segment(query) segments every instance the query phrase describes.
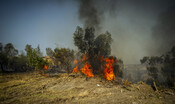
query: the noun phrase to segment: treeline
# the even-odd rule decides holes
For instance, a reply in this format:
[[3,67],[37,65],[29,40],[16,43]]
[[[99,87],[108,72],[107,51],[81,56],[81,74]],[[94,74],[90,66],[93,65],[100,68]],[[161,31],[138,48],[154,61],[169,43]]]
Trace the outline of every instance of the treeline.
[[157,85],[174,86],[175,86],[175,45],[171,50],[161,56],[155,56],[147,57],[149,56],[144,57],[139,61],[143,64],[146,64],[147,66],[148,75],[152,78],[149,78],[146,82],[151,84],[153,81],[156,82]]
[[[74,45],[78,47],[78,52],[76,53],[72,50],[68,48],[56,48],[52,50],[50,47],[46,48],[46,52],[47,56],[43,57],[43,53],[40,50],[39,44],[36,49],[34,48],[28,44],[25,47],[25,55],[23,51],[21,54],[18,54],[18,50],[14,47],[12,43],[8,43],[4,47],[2,43],[0,43],[0,69],[4,72],[8,71],[10,69],[16,72],[39,70],[43,69],[45,65],[49,66],[49,68],[56,70],[66,70],[68,73],[72,71],[75,66],[73,66],[73,60],[76,59],[82,59],[84,55],[85,56],[89,58],[85,62],[92,66],[89,68],[92,69],[94,74],[104,74],[104,69],[106,65],[106,63],[103,59],[108,58],[114,61],[112,67],[113,70],[114,68],[114,74],[117,76],[122,77],[123,73],[122,68],[123,70],[123,61],[115,56],[111,56],[111,50],[112,38],[110,33],[108,32],[95,36],[95,30],[93,27],[87,28],[84,29],[78,26],[75,31],[73,35]],[[85,67],[83,65],[82,63],[81,67]]]
[[43,54],[40,49],[40,47],[38,44],[37,48],[33,48],[32,46],[28,44],[25,46],[25,50],[26,54],[23,52],[20,53],[20,55],[18,51],[11,42],[3,46],[2,42],[1,44],[0,42],[0,68],[2,72],[23,72],[30,71],[39,70],[43,69],[44,65],[46,65],[50,67],[61,68],[66,69],[69,73],[70,71],[72,62],[74,55],[74,51],[70,49],[66,48],[55,48],[54,51],[50,48],[46,48],[46,53],[51,61],[47,61],[49,60],[44,58],[47,56],[43,57]]

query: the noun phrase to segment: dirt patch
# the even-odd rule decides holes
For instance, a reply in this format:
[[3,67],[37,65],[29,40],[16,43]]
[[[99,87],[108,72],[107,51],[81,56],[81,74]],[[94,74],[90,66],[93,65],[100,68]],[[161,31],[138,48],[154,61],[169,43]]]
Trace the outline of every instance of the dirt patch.
[[162,91],[156,92],[152,89],[152,87],[144,83],[140,82],[136,84],[131,84],[130,86],[126,86],[119,84],[114,83],[116,82],[106,81],[106,80],[102,78],[97,76],[97,77],[87,79],[86,77],[80,74],[68,74],[66,73],[56,74],[50,77],[42,76],[36,73],[22,73],[20,74],[4,74],[6,75],[1,74],[0,77],[0,103],[3,104],[22,104],[27,103],[31,104],[40,103],[51,103],[55,104],[62,103],[69,103],[73,104],[82,103],[84,104],[95,103],[117,104],[115,103],[122,104],[173,104],[175,101],[175,92],[172,90],[167,89],[166,91]]

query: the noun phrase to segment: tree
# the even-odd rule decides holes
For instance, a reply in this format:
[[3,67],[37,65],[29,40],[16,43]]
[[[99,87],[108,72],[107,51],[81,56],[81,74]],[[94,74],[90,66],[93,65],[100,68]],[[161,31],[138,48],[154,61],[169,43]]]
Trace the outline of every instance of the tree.
[[86,28],[85,30],[85,34],[82,28],[81,27],[77,27],[77,28],[74,34],[74,42],[75,46],[77,46],[80,51],[85,54],[88,54],[88,56],[94,55],[92,57],[100,55],[98,56],[106,56],[106,57],[110,55],[111,51],[111,45],[112,41],[111,34],[108,32],[107,32],[104,34],[102,34],[95,38],[95,29],[93,28]]
[[14,48],[13,44],[11,43],[9,43],[5,45],[4,50],[4,51],[7,55],[8,56],[16,56],[18,54],[18,50]]
[[99,56],[105,56],[106,57],[110,55],[111,51],[111,46],[110,48],[112,41],[111,34],[108,32],[104,33],[106,34],[102,34],[98,36],[95,40],[94,45],[95,43],[95,53]]
[[148,60],[149,62],[149,58],[150,57],[146,56],[144,57],[142,58],[144,59],[140,59],[141,64],[143,64],[147,62]]
[[[157,78],[159,77],[158,74],[162,74],[165,79],[166,79],[165,83],[169,86],[174,86],[175,78],[175,46],[173,47],[172,48],[172,49],[165,54],[163,54],[162,56],[158,57],[160,56],[143,57],[145,58],[141,59],[141,63],[143,63],[147,62],[147,69],[148,73],[153,79],[153,80],[158,82],[159,80],[159,82],[162,81]],[[150,78],[149,81],[150,83]],[[160,72],[162,73],[159,73]]]
[[46,52],[47,56],[53,57],[54,55],[54,51],[50,48],[46,48]]
[[36,49],[34,50],[36,50],[36,54],[41,57],[43,56],[41,51],[40,50],[40,46],[38,45]]
[[77,46],[79,50],[83,53],[85,53],[86,50],[85,43],[83,40],[84,40],[84,32],[82,28],[78,26],[75,32],[74,33],[74,37],[73,35],[74,41],[75,46]]
[[74,58],[74,51],[70,49],[66,48],[55,48],[54,51],[55,63],[56,61],[57,65],[56,63],[57,66],[58,67],[58,63],[60,63],[59,67],[62,69],[64,69],[69,73],[72,68],[71,65],[72,67],[72,62]]
[[28,44],[25,46],[25,51],[27,52],[31,50],[32,48],[32,46]]
[[163,56],[165,56],[163,66],[161,69],[161,73],[163,74],[166,79],[166,82],[168,86],[175,86],[174,84],[175,80],[175,46],[173,46],[171,50],[169,52],[168,51],[166,55]]
[[32,68],[33,67],[36,69],[34,70],[43,69],[44,65],[49,63],[46,62],[48,61],[45,61],[41,58],[43,57],[40,57],[37,53],[36,49],[33,49],[32,46],[27,44],[25,49],[27,54],[27,61],[28,65]]
[[3,50],[3,45],[4,44],[0,43],[0,54]]
[[1,42],[0,45],[0,67],[3,73],[4,71],[5,73],[5,68],[7,67],[8,63],[8,58],[4,51],[3,50],[3,46]]
[[98,67],[102,65],[100,64],[105,64],[101,62],[99,60],[99,57],[100,59],[102,55],[104,58],[109,57],[109,56],[111,52],[111,45],[112,41],[111,34],[108,32],[107,32],[104,34],[100,34],[99,36],[95,37],[95,29],[91,27],[84,30],[80,27],[77,27],[76,31],[74,33],[74,42],[75,46],[77,46],[80,52],[81,52],[87,56],[88,58],[88,62],[92,67],[94,73],[104,72]]
[[158,79],[158,69],[154,66],[149,66],[151,67],[147,67],[148,75],[150,75],[156,82]]

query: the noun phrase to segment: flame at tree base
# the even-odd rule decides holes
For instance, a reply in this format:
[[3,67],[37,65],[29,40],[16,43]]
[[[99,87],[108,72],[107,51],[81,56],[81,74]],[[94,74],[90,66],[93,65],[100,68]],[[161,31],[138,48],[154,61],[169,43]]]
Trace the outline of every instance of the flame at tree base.
[[105,58],[106,64],[106,66],[104,70],[105,76],[106,79],[109,80],[113,80],[115,76],[113,72],[113,67],[114,59]]
[[[84,63],[84,67],[79,70],[83,73],[88,77],[94,77],[94,74],[92,73],[92,69],[90,69],[91,65],[90,65],[86,62],[85,61],[89,58],[85,55],[87,54],[84,54],[81,60],[81,63]],[[77,73],[79,68],[78,60],[76,58],[74,61],[74,64],[76,64],[76,66],[73,70],[72,73]]]
[[77,73],[78,71],[78,66],[77,66],[73,69],[72,73]]
[[[99,58],[101,62],[105,61],[106,63],[104,69],[104,71],[105,79],[109,80],[113,80],[115,77],[115,76],[113,72],[113,67],[114,59],[113,58],[109,59],[111,58],[104,58],[102,55],[101,59]],[[92,73],[92,69],[90,69],[91,65],[90,66],[87,62],[83,62],[85,61],[89,58],[85,56],[87,55],[83,55],[83,59],[82,57],[81,62],[85,63],[84,64],[84,67],[79,70],[86,75],[88,77],[94,77],[94,74]],[[72,72],[75,73],[77,73],[79,68],[78,64],[78,60],[76,58],[74,61],[74,64],[76,64],[76,66],[73,70]]]
[[43,70],[41,72],[42,77],[43,76],[47,76],[48,78],[49,74],[45,74],[45,71],[48,70],[48,66],[45,64]]
[[88,77],[94,77],[94,76],[91,69],[90,70],[91,65],[90,65],[86,63],[85,62],[84,68],[79,69],[83,72],[81,73],[83,73]]
[[77,64],[77,66],[73,69],[72,73],[77,73],[78,72],[78,60],[76,59],[74,60],[74,64]]

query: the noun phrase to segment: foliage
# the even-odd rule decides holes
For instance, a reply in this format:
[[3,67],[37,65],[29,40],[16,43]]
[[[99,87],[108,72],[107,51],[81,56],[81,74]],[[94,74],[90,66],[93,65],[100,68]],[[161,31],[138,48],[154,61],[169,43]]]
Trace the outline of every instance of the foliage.
[[8,43],[3,47],[2,43],[0,43],[0,67],[3,72],[6,72],[6,69],[15,69],[16,68],[16,64],[14,64],[15,59],[18,53],[18,52],[17,48],[16,50],[12,43]]
[[112,40],[111,35],[109,32],[104,33],[106,34],[102,34],[98,36],[95,40],[94,45],[95,43],[95,54],[97,54],[99,56],[109,56],[111,52],[111,46],[110,48]]
[[88,57],[88,63],[90,63],[92,70],[93,68],[93,73],[95,74],[99,73],[103,73],[104,71],[102,67],[100,67],[105,65],[105,61],[100,61],[102,56],[104,58],[108,58],[110,57],[116,60],[113,66],[114,66],[114,72],[116,75],[117,76],[122,77],[123,73],[121,69],[123,64],[122,60],[119,61],[121,62],[117,62],[117,60],[115,56],[109,56],[111,53],[111,45],[112,41],[111,34],[108,32],[104,33],[106,34],[101,34],[96,37],[95,36],[95,29],[91,27],[92,28],[86,28],[85,30],[78,26],[74,34],[74,45],[78,47],[79,51]]
[[146,62],[150,59],[148,58],[150,57],[147,56],[143,57],[143,59],[140,59],[141,64],[147,63]]
[[8,59],[7,55],[3,52],[0,52],[0,67],[3,72],[5,72],[5,68],[7,67],[8,63]]
[[54,55],[54,51],[50,48],[46,48],[46,52],[47,56],[53,57]]
[[153,80],[158,82],[158,76],[159,72],[162,74],[166,81],[166,84],[169,86],[175,86],[174,84],[175,80],[175,45],[170,51],[163,55],[159,57],[157,56],[148,57],[144,57],[144,58],[140,60],[142,64],[146,62],[147,62],[147,69],[148,73],[153,79]]
[[157,80],[158,76],[158,69],[154,66],[149,66],[151,67],[147,67],[148,75],[153,76],[151,77],[155,80]]
[[27,55],[27,62],[30,67],[34,67],[36,69],[34,70],[43,69],[44,65],[49,63],[46,62],[48,61],[45,61],[41,58],[43,57],[41,57],[37,54],[37,50],[33,49],[30,45],[26,45],[26,48],[25,48]]
[[8,56],[16,56],[18,54],[18,50],[14,48],[13,44],[11,43],[9,43],[5,45],[4,50],[4,51],[7,55]]
[[165,58],[163,66],[161,69],[162,74],[165,76],[167,85],[171,86],[175,86],[174,83],[175,85],[175,46],[173,47],[172,48],[168,53],[167,51],[167,55],[166,53]]
[[74,59],[74,51],[68,48],[55,48],[54,50],[54,54],[55,60],[57,64],[56,64],[58,68],[58,63],[60,62],[59,66],[63,69],[67,70],[67,72],[70,72],[70,69],[73,69],[71,67],[73,59]]
[[114,72],[115,76],[119,77],[123,77],[123,70],[122,72],[123,66],[123,61],[120,59],[118,59],[118,62],[115,56],[114,60],[115,58],[114,67]]
[[36,49],[35,48],[36,54],[40,57],[44,56],[43,55],[41,51],[40,50],[40,46],[38,45]]
[[140,60],[141,64],[145,64],[144,63],[151,65],[159,64],[163,63],[163,58],[158,56],[150,56],[152,57],[144,56],[146,57],[142,57],[144,58]]
[[98,56],[102,56],[106,57],[110,55],[111,51],[111,46],[110,48],[112,40],[111,35],[109,32],[104,33],[106,34],[101,34],[97,37],[95,39],[95,29],[93,28],[86,28],[84,33],[83,29],[81,27],[77,27],[77,28],[74,34],[74,42],[75,46],[77,46],[80,51],[85,54],[88,54],[88,56],[94,55],[91,57]]

